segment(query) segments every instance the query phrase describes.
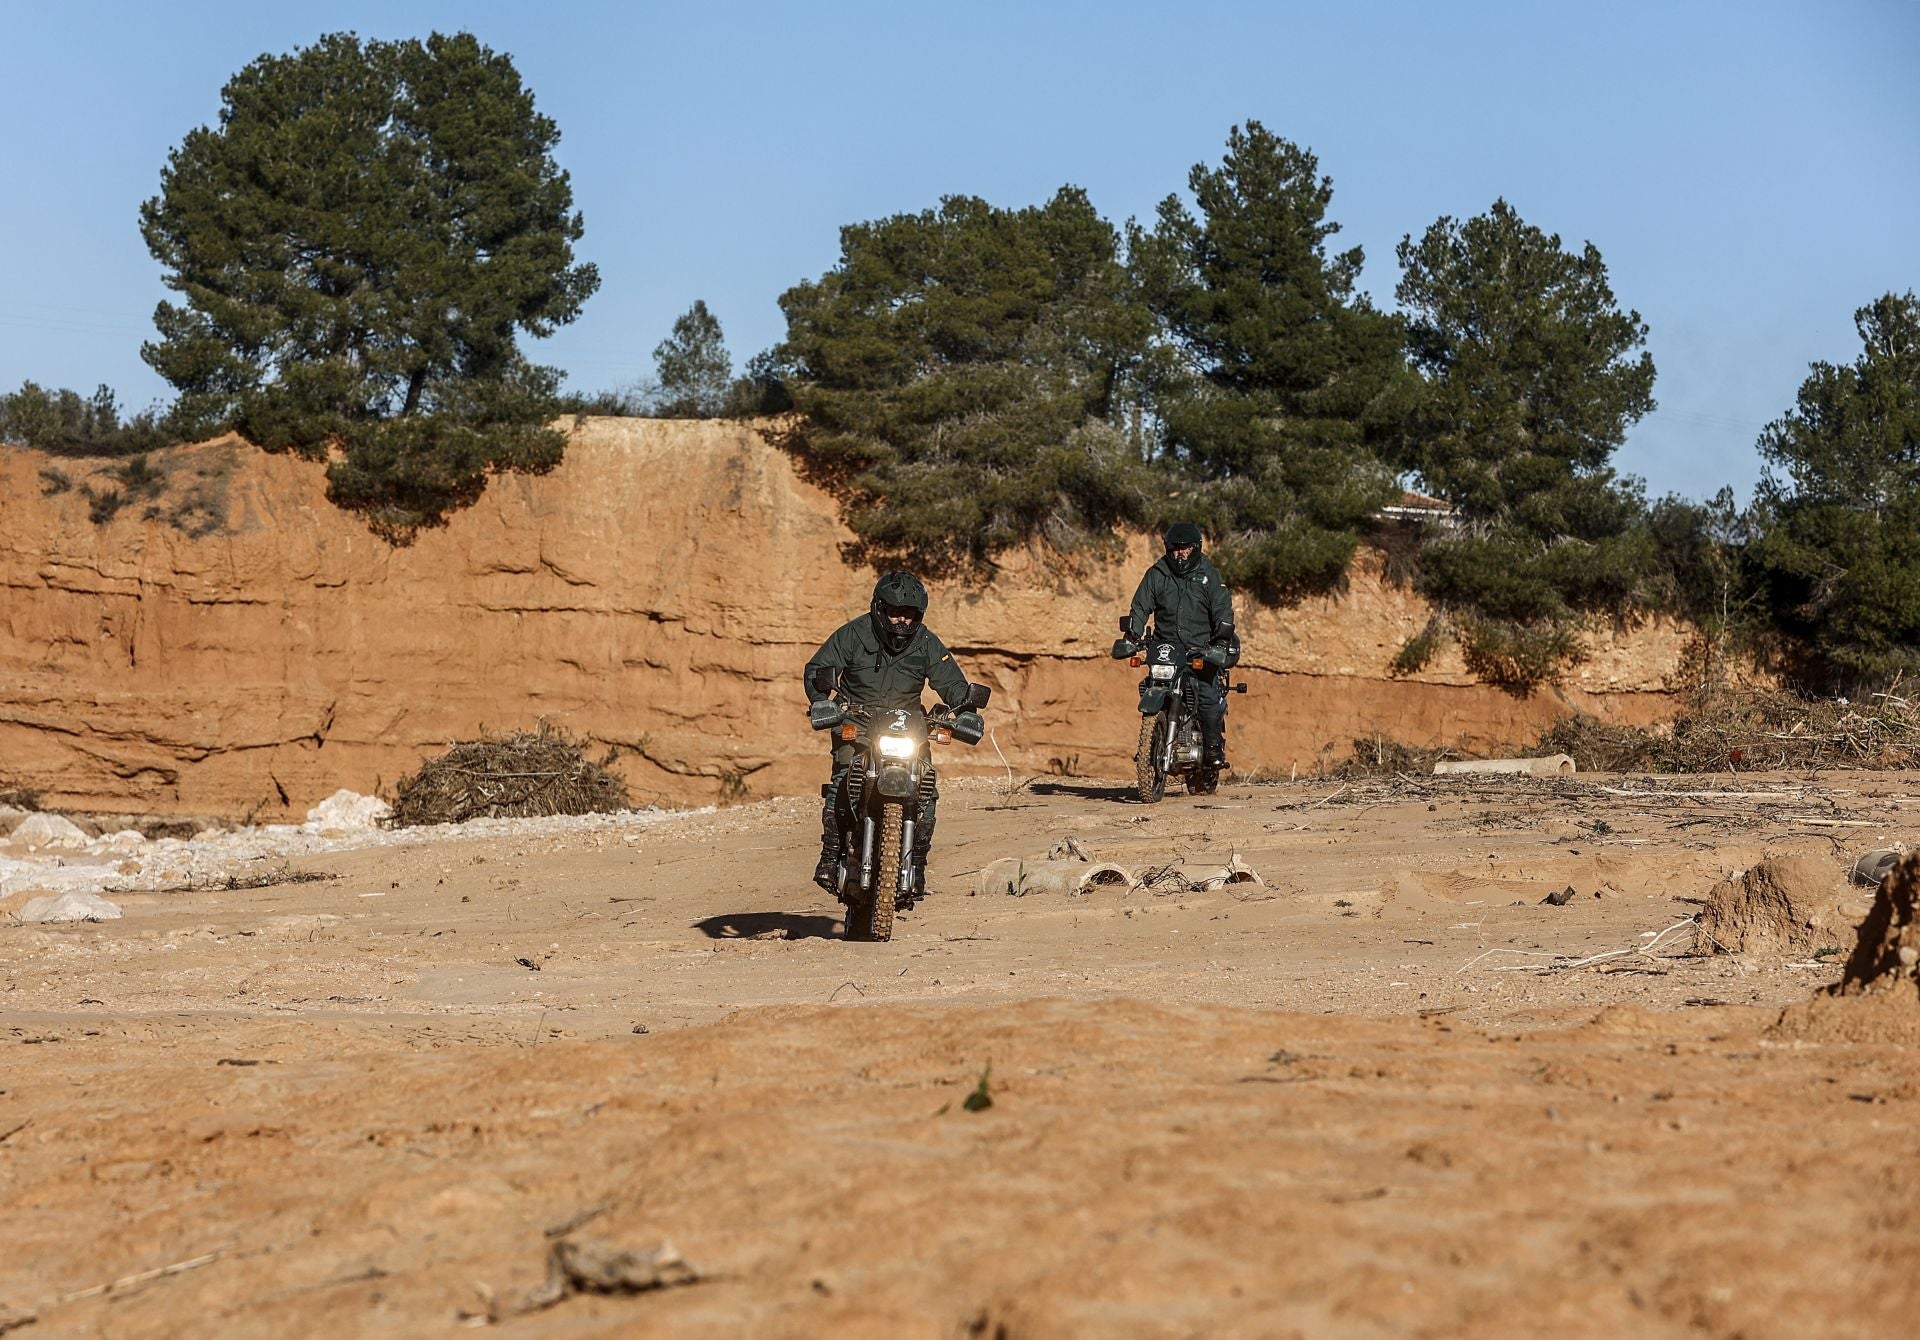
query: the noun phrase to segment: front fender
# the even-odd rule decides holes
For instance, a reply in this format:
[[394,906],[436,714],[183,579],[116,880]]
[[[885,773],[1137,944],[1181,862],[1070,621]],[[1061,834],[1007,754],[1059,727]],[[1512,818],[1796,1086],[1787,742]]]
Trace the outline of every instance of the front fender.
[[914,796],[919,788],[917,770],[902,763],[888,762],[881,765],[874,775],[872,783],[879,795],[891,799],[906,800]]
[[1172,691],[1169,687],[1150,682],[1141,687],[1139,709],[1142,716],[1151,716],[1157,714],[1163,709]]

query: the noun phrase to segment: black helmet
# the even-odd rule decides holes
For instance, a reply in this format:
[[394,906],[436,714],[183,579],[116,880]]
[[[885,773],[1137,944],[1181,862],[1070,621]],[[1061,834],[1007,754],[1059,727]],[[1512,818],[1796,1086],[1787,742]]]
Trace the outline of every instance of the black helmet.
[[[1170,526],[1163,537],[1168,554],[1168,562],[1177,575],[1184,576],[1191,572],[1200,560],[1202,548],[1202,535],[1196,524],[1183,521]],[[1192,551],[1185,560],[1176,559],[1172,553],[1173,549],[1191,546]]]
[[[928,594],[922,582],[912,574],[901,570],[886,573],[876,584],[870,607],[870,617],[877,637],[888,652],[896,655],[905,650],[917,633],[928,606]],[[913,622],[896,626],[888,616],[911,613]]]

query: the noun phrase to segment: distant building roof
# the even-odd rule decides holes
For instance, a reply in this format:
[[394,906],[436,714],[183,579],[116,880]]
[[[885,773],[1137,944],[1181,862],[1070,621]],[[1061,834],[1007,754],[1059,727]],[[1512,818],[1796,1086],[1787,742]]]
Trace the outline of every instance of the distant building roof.
[[1456,508],[1445,501],[1409,490],[1402,490],[1399,502],[1382,507],[1376,515],[1380,518],[1441,525],[1450,527],[1460,525],[1460,516]]

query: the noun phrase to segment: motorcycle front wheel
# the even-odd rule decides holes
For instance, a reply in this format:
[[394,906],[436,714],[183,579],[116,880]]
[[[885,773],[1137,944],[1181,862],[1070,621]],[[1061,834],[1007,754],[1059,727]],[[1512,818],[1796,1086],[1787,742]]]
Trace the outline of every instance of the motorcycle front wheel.
[[899,803],[887,802],[882,805],[873,894],[871,901],[856,902],[847,908],[846,937],[849,941],[882,942],[891,940],[903,854],[904,807]]
[[1167,715],[1163,712],[1150,717],[1143,718],[1135,757],[1137,792],[1142,803],[1157,803],[1164,797],[1167,780],[1167,775],[1162,764],[1166,746]]

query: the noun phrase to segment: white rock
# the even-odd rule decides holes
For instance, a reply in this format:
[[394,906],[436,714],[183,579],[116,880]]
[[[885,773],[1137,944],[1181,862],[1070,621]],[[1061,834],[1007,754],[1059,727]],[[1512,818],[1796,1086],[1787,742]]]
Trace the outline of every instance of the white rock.
[[137,850],[147,845],[147,840],[144,835],[135,830],[122,830],[93,840],[89,845],[92,850],[119,854]]
[[29,811],[9,805],[0,804],[0,836],[10,833],[15,826],[29,815]]
[[14,829],[10,840],[17,845],[25,846],[30,852],[42,849],[69,850],[84,848],[90,840],[87,834],[77,826],[60,816],[46,813],[34,813],[23,821]]
[[54,897],[45,897],[29,900],[16,914],[20,921],[30,923],[97,921],[122,918],[122,909],[116,904],[89,892],[67,892]]
[[380,820],[390,814],[392,808],[383,800],[341,789],[309,810],[303,829],[308,832],[326,834],[366,832],[376,829]]

